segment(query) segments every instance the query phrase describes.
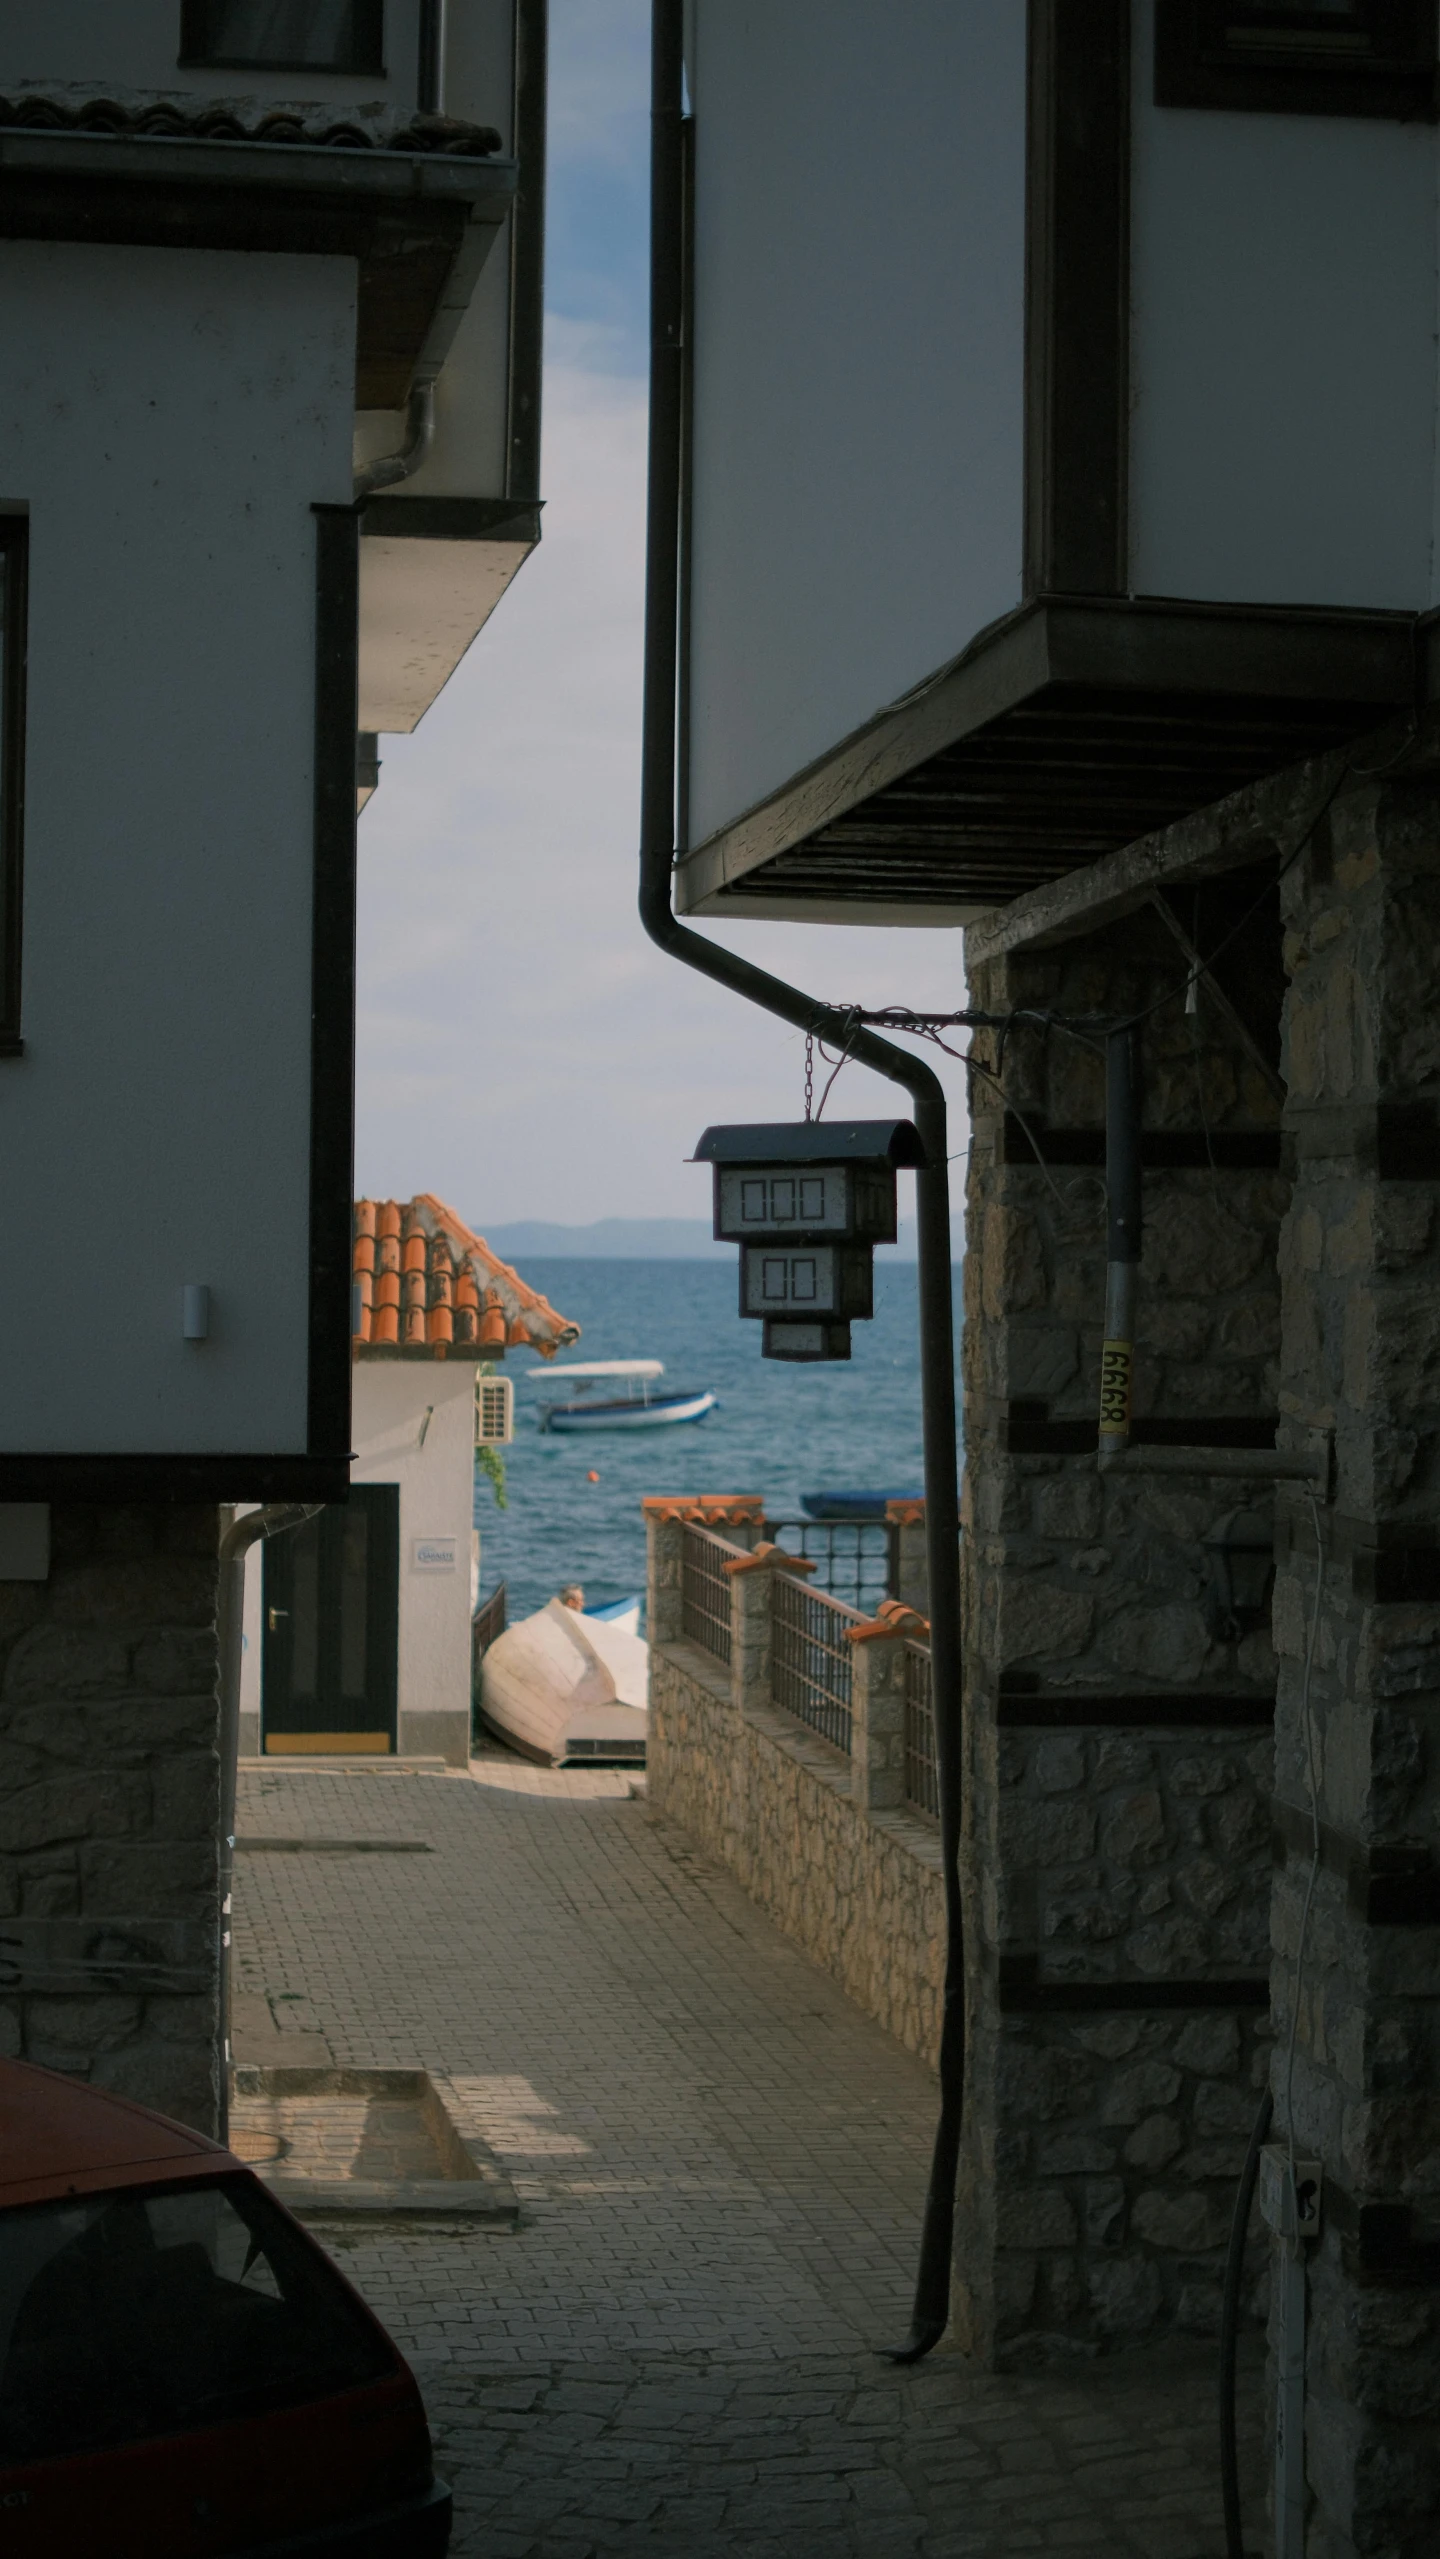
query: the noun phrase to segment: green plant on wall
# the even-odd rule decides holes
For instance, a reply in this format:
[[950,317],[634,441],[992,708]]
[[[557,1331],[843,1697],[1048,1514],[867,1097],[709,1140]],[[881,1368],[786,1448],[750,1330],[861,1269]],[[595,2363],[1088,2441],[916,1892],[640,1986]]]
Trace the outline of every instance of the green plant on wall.
[[476,1451],[477,1468],[489,1479],[497,1508],[504,1511],[508,1506],[505,1464],[496,1447],[482,1444]]

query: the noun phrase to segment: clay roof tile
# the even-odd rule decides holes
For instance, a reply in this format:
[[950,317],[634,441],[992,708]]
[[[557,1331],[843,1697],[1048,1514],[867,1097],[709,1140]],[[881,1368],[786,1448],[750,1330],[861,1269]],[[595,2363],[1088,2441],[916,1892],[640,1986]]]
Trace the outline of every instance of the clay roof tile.
[[[361,1200],[355,1204],[356,1266],[361,1269],[360,1250],[374,1236],[373,1311],[361,1307],[353,1344],[357,1350],[385,1352],[400,1345],[412,1355],[422,1347],[433,1357],[444,1357],[453,1342],[484,1352],[522,1345],[547,1360],[580,1338],[580,1327],[555,1309],[434,1194],[421,1194],[407,1202]],[[397,1320],[402,1261],[406,1280],[404,1328]]]

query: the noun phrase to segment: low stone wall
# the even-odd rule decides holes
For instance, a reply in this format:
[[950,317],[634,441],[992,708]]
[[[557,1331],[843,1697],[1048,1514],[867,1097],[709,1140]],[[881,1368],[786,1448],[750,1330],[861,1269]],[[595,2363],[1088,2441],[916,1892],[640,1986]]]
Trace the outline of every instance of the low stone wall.
[[852,1799],[852,1764],[844,1754],[757,1696],[737,1705],[726,1670],[697,1646],[683,1639],[651,1646],[647,1792],[654,1809],[677,1822],[702,1849],[728,1868],[751,1896],[881,2025],[933,2065],[938,2053],[945,1939],[938,1831],[931,1823],[899,1810],[868,1810]]

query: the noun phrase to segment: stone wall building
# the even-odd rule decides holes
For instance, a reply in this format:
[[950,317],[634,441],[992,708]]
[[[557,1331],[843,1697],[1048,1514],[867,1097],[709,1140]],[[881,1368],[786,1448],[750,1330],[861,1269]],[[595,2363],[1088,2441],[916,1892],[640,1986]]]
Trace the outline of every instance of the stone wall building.
[[[967,1297],[967,1875],[971,1915],[972,2091],[958,2261],[976,2347],[998,2358],[1120,2341],[1168,2323],[1210,2328],[1240,2154],[1268,2075],[1277,2140],[1322,2163],[1322,2231],[1308,2254],[1307,2463],[1311,2559],[1428,2550],[1440,2497],[1440,2066],[1435,1925],[1440,1918],[1440,1244],[1440,804],[1427,735],[1398,730],[1364,753],[1316,762],[1023,899],[967,936],[972,998],[987,1007],[1143,1019],[1145,1249],[1138,1292],[1136,1442],[1332,1450],[1328,1488],[1242,1486],[1204,1473],[1106,1479],[1092,1457],[1105,1250],[1092,1162],[1102,1114],[1098,1061],[1057,1029],[1017,1023],[1004,1047],[1005,1102],[977,1078]],[[1226,1624],[1214,1542],[1240,1500],[1273,1518],[1276,1571],[1269,1625]],[[1186,1012],[1186,949],[1215,953]],[[1050,1161],[1050,1181],[1026,1157],[1022,1112]]]

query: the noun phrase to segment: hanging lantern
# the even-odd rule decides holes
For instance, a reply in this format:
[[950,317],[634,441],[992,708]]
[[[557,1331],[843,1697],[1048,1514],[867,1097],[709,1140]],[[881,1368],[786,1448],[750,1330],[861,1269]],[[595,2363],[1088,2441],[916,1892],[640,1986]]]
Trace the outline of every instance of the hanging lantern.
[[1231,1509],[1212,1525],[1202,1540],[1210,1566],[1209,1620],[1213,1637],[1230,1643],[1267,1624],[1275,1569],[1274,1525],[1270,1516],[1244,1508]]
[[897,1238],[897,1170],[922,1163],[923,1151],[914,1125],[904,1120],[780,1123],[707,1129],[693,1159],[714,1166],[714,1231],[716,1239],[740,1245],[740,1315],[763,1321],[763,1356],[794,1361],[848,1360],[851,1354],[850,1324],[873,1315],[873,1248]]

